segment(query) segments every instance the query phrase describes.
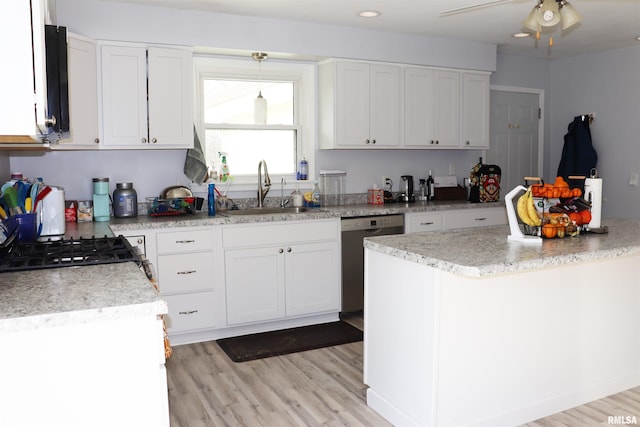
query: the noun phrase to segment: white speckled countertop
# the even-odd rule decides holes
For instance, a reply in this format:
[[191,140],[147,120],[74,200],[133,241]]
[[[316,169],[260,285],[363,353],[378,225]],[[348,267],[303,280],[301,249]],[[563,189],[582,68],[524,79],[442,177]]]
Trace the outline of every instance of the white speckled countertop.
[[467,277],[479,277],[538,269],[573,263],[593,261],[601,259],[640,254],[640,220],[622,219],[606,219],[603,223],[609,230],[608,234],[593,234],[587,233],[574,237],[566,237],[562,239],[546,239],[538,246],[508,241],[509,226],[487,227],[440,232],[416,233],[404,235],[384,236],[365,239],[365,248]]
[[161,314],[167,313],[167,305],[160,297],[136,263],[132,262],[123,263],[3,273],[0,274],[0,332],[13,332],[22,330],[92,322],[98,320]]

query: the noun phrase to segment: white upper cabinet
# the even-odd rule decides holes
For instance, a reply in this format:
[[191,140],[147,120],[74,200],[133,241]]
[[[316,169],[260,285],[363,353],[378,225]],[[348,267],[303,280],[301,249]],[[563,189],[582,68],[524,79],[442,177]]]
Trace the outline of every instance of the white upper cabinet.
[[319,68],[320,94],[320,148],[386,148],[399,146],[401,139],[401,70],[400,66],[375,64],[361,62],[333,61],[322,63]]
[[464,72],[463,75],[462,98],[462,140],[463,148],[485,149],[489,149],[490,98],[490,78],[489,74],[471,73]]
[[[41,0],[28,1],[22,0],[3,0],[0,16],[0,56],[3,62],[2,79],[0,79],[0,142],[34,142],[29,136],[37,135],[37,128],[45,130],[46,100],[45,52],[44,35],[45,24],[49,23],[48,13],[51,8],[49,1]],[[5,136],[23,136],[18,138]]]
[[102,45],[101,50],[101,60],[102,132],[103,148],[193,148],[192,75],[192,54],[189,50],[139,46],[113,45]]
[[488,149],[489,127],[489,72],[456,70],[398,64],[385,64],[360,61],[328,60],[319,65],[319,108],[320,149],[356,148],[441,149]]
[[51,149],[75,149],[80,148],[87,149],[95,149],[99,148],[98,103],[97,58],[96,41],[75,34],[67,33],[67,56],[69,89],[69,121],[70,125],[69,134],[62,138],[58,144],[52,145]]
[[457,148],[460,143],[460,72],[437,70],[427,68],[409,67],[404,70],[405,134],[404,145],[413,148]]

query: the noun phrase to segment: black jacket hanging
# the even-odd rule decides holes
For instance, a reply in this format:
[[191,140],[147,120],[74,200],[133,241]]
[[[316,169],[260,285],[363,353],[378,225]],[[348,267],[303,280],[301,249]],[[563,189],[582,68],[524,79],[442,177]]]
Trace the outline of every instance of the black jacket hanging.
[[568,181],[568,176],[573,175],[584,176],[589,177],[591,169],[596,168],[597,160],[597,151],[593,148],[589,124],[589,116],[577,116],[568,127],[568,132],[564,137],[564,145],[560,162],[558,167],[557,176],[561,176]]

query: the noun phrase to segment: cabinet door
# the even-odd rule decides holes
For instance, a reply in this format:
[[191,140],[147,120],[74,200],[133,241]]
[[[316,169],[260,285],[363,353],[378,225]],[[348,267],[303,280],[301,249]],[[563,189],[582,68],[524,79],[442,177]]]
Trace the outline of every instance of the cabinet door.
[[401,96],[401,86],[400,67],[394,66],[372,65],[370,73],[370,93],[369,97],[370,101],[370,133],[369,137],[371,146],[380,147],[398,146],[400,144]]
[[285,317],[284,262],[284,248],[280,246],[272,246],[252,249],[229,250],[225,251],[225,277],[227,324],[232,325],[278,319]]
[[148,83],[149,141],[152,147],[156,145],[166,148],[172,147],[187,148],[193,148],[192,85],[192,53],[187,50],[158,48],[150,48],[148,50]]
[[479,74],[465,73],[463,76],[463,81],[462,94],[463,98],[462,107],[462,148],[489,148],[490,98],[490,77],[487,75]]
[[365,147],[370,140],[370,65],[361,63],[337,62],[336,67],[336,97],[335,101],[336,117],[336,145],[343,146]]
[[460,86],[461,82],[460,73],[453,71],[435,71],[434,110],[435,116],[434,121],[435,131],[434,135],[436,148],[445,148],[458,147],[460,143]]
[[338,310],[340,309],[340,252],[338,243],[317,243],[315,244],[302,244],[285,247],[286,257],[286,316],[292,316]]
[[417,68],[406,68],[404,82],[405,86],[405,122],[404,124],[405,128],[404,145],[409,146],[429,146],[435,143],[435,128],[434,121],[435,117],[434,108],[434,71],[429,69]]
[[[98,91],[97,68],[97,53],[95,41],[72,34],[68,34],[68,63],[69,97],[70,131],[69,136],[61,140],[60,148],[73,147],[98,148],[99,137],[98,124]],[[54,145],[54,149],[59,147]]]
[[102,46],[101,51],[102,86],[102,125],[103,141],[105,146],[143,148],[147,141],[147,110],[146,49],[142,47],[108,46]]

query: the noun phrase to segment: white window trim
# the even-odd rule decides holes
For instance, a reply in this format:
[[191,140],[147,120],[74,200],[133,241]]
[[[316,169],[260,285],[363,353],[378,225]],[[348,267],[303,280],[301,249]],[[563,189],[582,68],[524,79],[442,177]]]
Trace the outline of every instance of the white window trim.
[[[304,181],[297,181],[295,174],[270,174],[272,188],[280,183],[282,177],[286,178],[287,188],[292,188],[297,183],[312,183],[315,179],[315,158],[317,143],[317,126],[316,122],[317,112],[316,92],[317,68],[316,64],[311,62],[292,61],[268,59],[260,65],[260,74],[263,79],[276,79],[297,80],[298,101],[303,108],[294,111],[297,121],[297,126],[301,129],[299,137],[301,150],[300,157],[305,156],[309,163],[309,179]],[[195,97],[194,116],[195,126],[199,136],[204,139],[203,107],[202,96],[202,81],[203,77],[228,78],[246,78],[258,80],[259,76],[257,62],[250,57],[239,58],[208,56],[194,56],[194,69]],[[236,177],[231,184],[230,192],[256,190],[257,186],[257,163],[255,176]],[[206,183],[201,185],[191,183],[191,189],[195,192],[206,192]],[[233,163],[230,163],[231,171],[233,177]]]

